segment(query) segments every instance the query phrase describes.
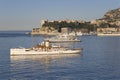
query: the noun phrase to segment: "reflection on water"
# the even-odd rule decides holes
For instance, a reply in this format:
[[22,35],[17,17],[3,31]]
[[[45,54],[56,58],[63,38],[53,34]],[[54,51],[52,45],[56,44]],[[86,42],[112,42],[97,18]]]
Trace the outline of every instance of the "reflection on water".
[[[66,70],[65,66],[70,66],[70,62],[72,61],[71,59],[82,56],[79,54],[61,54],[63,55],[59,54],[61,55],[34,55],[18,56],[12,56],[10,57],[11,63],[10,67],[11,75],[12,75],[10,79],[14,80],[15,78],[15,80],[19,79],[26,80],[26,79],[28,80],[28,79],[32,80],[32,76],[34,76],[38,75],[40,78],[39,74],[40,75],[46,76],[43,74],[48,74],[56,72],[58,72],[59,68],[63,68],[63,69],[65,68]],[[69,63],[68,61],[67,63],[66,59],[68,60],[70,59]],[[24,73],[24,77],[23,75]],[[38,79],[40,79],[39,77]]]
[[52,59],[50,60],[55,59],[60,59],[68,57],[69,59],[69,57],[82,56],[79,54],[60,54],[56,55],[26,55],[14,56],[10,56],[11,62],[12,62],[16,61],[14,62],[18,61],[31,60],[37,60],[42,61],[42,59],[47,59],[45,60],[49,59],[47,60]]
[[[90,36],[86,36],[78,37],[83,41],[79,43],[79,42],[74,45],[72,43],[71,45],[78,48],[79,46],[84,49],[82,52],[83,56],[81,55],[57,55],[45,56],[47,55],[41,56],[42,55],[28,56],[10,56],[10,54],[9,49],[12,48],[19,47],[17,46],[30,47],[31,45],[31,41],[32,41],[31,37],[27,36],[20,36],[15,37],[16,35],[9,36],[4,35],[6,36],[1,35],[4,37],[0,37],[0,80],[120,80],[120,37],[106,37]],[[34,36],[34,43],[36,44],[44,40],[44,36],[39,36],[41,37],[36,36],[35,38]],[[65,45],[67,44],[63,44],[61,45]]]

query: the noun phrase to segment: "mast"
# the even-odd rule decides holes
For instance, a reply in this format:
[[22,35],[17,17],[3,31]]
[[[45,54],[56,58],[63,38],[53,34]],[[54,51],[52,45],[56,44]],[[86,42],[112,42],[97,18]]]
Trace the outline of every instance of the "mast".
[[35,35],[31,34],[32,40],[31,48],[32,47],[34,47],[34,40],[33,36]]

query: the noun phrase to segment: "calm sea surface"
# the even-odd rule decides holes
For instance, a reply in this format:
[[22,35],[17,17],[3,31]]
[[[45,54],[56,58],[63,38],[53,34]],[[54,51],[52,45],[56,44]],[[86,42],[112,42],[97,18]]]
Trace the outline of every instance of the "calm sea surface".
[[[33,56],[10,56],[10,48],[19,47],[31,47],[32,43],[32,39],[30,35],[23,34],[25,33],[23,32],[0,32],[0,80],[120,80],[120,37],[104,37],[90,36],[86,36],[78,37],[83,41],[80,43],[78,43],[71,46],[75,47],[79,47],[79,46],[83,48],[83,52],[79,55],[65,55],[43,56],[39,55]],[[36,44],[44,39],[48,36],[35,36],[33,40],[35,45]]]

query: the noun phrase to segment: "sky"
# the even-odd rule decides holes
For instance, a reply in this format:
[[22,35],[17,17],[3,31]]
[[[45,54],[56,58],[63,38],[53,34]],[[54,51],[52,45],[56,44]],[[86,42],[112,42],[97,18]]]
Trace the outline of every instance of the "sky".
[[120,0],[0,0],[0,31],[15,30],[32,30],[32,28],[36,28],[40,26],[40,21],[43,20],[66,20],[66,19],[81,20],[90,21],[96,19],[102,18],[104,14],[108,11],[113,9],[120,8]]

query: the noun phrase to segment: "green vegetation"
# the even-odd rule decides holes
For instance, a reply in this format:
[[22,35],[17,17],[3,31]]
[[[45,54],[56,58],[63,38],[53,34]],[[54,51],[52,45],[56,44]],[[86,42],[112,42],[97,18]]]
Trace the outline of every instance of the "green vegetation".
[[91,24],[88,22],[83,23],[77,22],[71,22],[69,23],[65,21],[57,22],[59,21],[49,22],[47,21],[41,26],[46,27],[53,27],[54,29],[58,29],[60,26],[62,28],[69,27],[73,30],[87,29],[89,31],[94,31],[96,26]]
[[100,28],[108,28],[106,27],[115,28],[119,28],[119,26],[115,24],[111,24],[113,25],[106,23],[101,23],[98,27],[98,28],[102,27]]

